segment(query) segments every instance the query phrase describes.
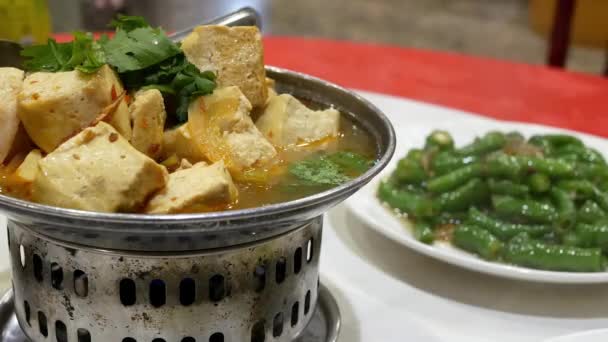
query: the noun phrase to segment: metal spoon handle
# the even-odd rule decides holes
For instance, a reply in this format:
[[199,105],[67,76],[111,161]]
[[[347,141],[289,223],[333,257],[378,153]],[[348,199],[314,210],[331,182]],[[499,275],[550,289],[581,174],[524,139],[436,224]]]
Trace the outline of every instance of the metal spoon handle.
[[[259,13],[254,9],[250,7],[245,7],[231,13],[211,20],[204,23],[210,25],[240,26],[256,26],[261,28],[261,21]],[[177,42],[181,41],[195,29],[197,25],[169,35],[169,37],[172,41]]]

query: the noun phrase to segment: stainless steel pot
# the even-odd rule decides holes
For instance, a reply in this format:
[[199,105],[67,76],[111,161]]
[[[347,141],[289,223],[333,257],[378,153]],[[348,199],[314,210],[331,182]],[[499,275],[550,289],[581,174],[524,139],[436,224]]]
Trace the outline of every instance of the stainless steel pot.
[[395,135],[390,122],[376,107],[359,96],[336,85],[303,74],[268,66],[268,76],[276,80],[277,89],[323,107],[334,106],[369,132],[376,142],[377,162],[368,172],[344,185],[302,199],[258,208],[211,213],[161,216],[95,213],[45,206],[0,195],[0,211],[8,216],[9,244],[12,265],[15,308],[20,325],[32,341],[44,341],[50,338],[59,342],[120,341],[126,342],[145,341],[212,341],[291,341],[299,335],[309,322],[317,300],[319,285],[318,269],[323,213],[348,197],[368,182],[387,164],[395,149]]

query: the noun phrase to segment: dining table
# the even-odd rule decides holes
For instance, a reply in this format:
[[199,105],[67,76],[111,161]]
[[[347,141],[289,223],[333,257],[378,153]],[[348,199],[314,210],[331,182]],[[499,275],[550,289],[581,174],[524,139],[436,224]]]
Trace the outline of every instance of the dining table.
[[[321,282],[330,289],[340,307],[342,327],[339,342],[372,342],[413,341],[419,342],[544,341],[554,337],[608,326],[608,305],[602,303],[608,296],[608,284],[575,285],[569,284],[548,284],[500,278],[462,269],[416,253],[375,232],[354,217],[343,204],[326,214],[321,259]],[[306,73],[354,90],[392,116],[415,119],[432,108],[446,108],[493,119],[539,124],[582,132],[601,137],[608,137],[608,78],[542,66],[461,54],[455,52],[427,50],[381,44],[302,37],[266,36],[264,42],[266,64]],[[69,35],[56,35],[58,41],[69,40]]]
[[[540,341],[608,327],[608,307],[601,298],[608,298],[608,284],[553,284],[507,279],[465,270],[417,253],[378,233],[359,220],[344,204],[326,214],[321,264],[321,279],[337,298],[342,314],[342,329],[340,341],[419,341],[423,342]],[[400,118],[402,122],[433,122],[419,117],[438,112],[452,111],[485,118],[542,125],[566,129],[608,138],[608,79],[595,75],[572,72],[561,69],[449,52],[426,50],[380,44],[297,37],[268,36],[264,39],[266,63],[312,75],[355,90],[378,106],[391,118]],[[436,117],[457,121],[463,116],[442,115]],[[399,151],[401,137],[397,131],[397,145]],[[604,332],[600,340],[608,340],[608,332]]]

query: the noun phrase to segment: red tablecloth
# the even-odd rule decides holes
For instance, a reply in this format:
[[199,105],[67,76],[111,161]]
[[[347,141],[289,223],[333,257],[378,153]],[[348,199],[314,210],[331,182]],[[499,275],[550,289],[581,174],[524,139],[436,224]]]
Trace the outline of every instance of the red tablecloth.
[[391,46],[326,40],[285,37],[266,37],[265,42],[267,64],[288,68],[323,78],[348,87],[400,96],[469,111],[501,119],[545,124],[577,130],[608,137],[608,79],[596,76],[551,69],[546,67],[468,56],[452,53],[403,48]]
[[[501,119],[538,123],[573,129],[602,136],[608,137],[608,79],[597,76],[552,69],[546,67],[470,56],[460,54],[404,48],[392,46],[327,40],[289,37],[265,37],[266,63],[299,71],[323,78],[347,87],[395,95],[460,109]],[[70,35],[57,35],[58,40],[65,41]]]

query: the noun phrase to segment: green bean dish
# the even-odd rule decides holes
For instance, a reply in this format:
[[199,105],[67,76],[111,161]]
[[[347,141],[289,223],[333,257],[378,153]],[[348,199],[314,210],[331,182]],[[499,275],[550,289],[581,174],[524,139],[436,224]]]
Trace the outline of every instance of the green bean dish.
[[562,134],[535,135],[527,139],[517,132],[490,132],[459,149],[448,132],[437,130],[428,135],[423,149],[410,149],[391,175],[380,183],[377,195],[380,200],[413,223],[413,234],[417,240],[429,244],[437,240],[445,240],[459,248],[475,254],[483,259],[543,270],[575,272],[599,272],[605,270],[608,251],[608,165],[600,153],[573,136]]

